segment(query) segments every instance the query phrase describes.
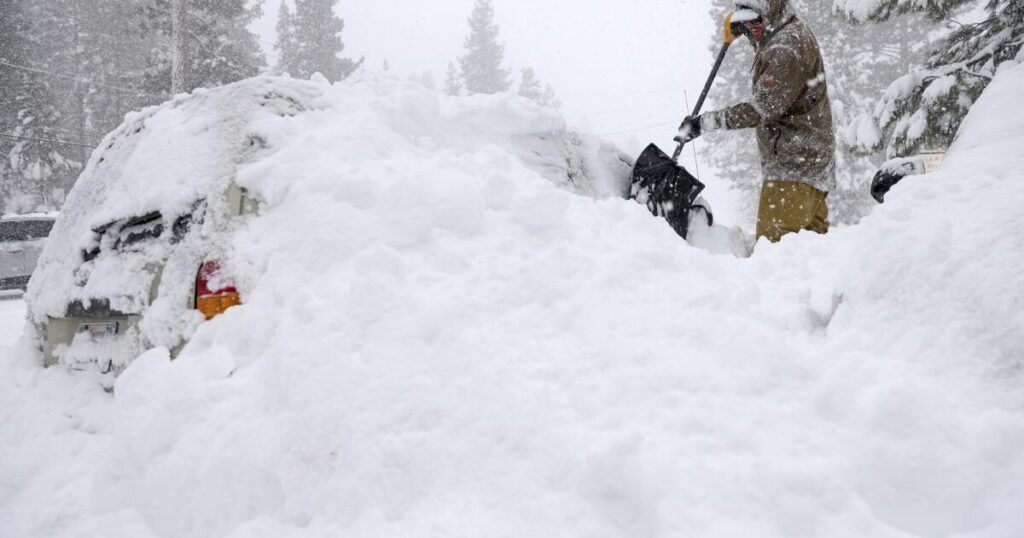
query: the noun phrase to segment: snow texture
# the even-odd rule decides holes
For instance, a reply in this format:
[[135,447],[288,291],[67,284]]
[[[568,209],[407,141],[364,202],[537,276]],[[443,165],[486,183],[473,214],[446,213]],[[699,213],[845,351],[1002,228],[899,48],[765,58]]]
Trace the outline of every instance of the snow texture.
[[876,110],[875,114],[878,118],[879,125],[887,125],[892,119],[901,103],[911,97],[913,91],[920,86],[929,73],[923,71],[919,71],[906,74],[892,83],[886,91]]
[[899,158],[891,159],[883,163],[878,169],[902,177],[910,175],[918,175],[926,173],[926,165],[923,157],[919,156],[905,158]]
[[1024,535],[1024,390],[1024,305],[1023,115],[1012,114],[1024,86],[1024,66],[1002,71],[972,110],[940,172],[905,179],[861,225],[759,245],[752,259],[718,256],[683,244],[668,227],[634,202],[577,196],[558,188],[520,160],[508,135],[558,121],[507,97],[448,99],[385,80],[325,87],[323,99],[335,107],[275,123],[268,131],[274,155],[238,169],[238,181],[266,200],[261,215],[235,234],[230,255],[248,286],[244,304],[201,326],[176,361],[159,347],[136,359],[106,394],[86,374],[39,368],[27,340],[0,350],[0,536],[216,537],[297,536],[879,537],[1013,538]]
[[844,138],[847,145],[864,150],[869,150],[878,146],[881,142],[882,138],[882,134],[874,118],[867,114],[863,114],[854,119],[846,128],[844,132]]
[[0,346],[5,346],[13,344],[18,340],[24,325],[24,317],[25,309],[23,301],[20,300],[20,292],[10,291],[2,291],[0,294]]

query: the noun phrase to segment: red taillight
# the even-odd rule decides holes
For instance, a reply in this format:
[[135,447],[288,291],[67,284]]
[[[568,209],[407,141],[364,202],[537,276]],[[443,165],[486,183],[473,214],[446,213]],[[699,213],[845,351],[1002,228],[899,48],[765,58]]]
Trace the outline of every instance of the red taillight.
[[202,312],[208,320],[222,313],[231,307],[241,304],[240,296],[234,286],[226,281],[221,274],[219,261],[207,261],[200,267],[196,281],[196,308]]

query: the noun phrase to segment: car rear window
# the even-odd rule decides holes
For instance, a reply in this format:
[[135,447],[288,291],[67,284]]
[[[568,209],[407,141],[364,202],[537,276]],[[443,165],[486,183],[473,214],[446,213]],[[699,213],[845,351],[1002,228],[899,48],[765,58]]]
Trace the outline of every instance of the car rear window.
[[157,238],[161,236],[164,230],[163,217],[159,212],[155,212],[131,219],[121,225],[116,235],[114,249],[119,251],[126,247],[136,244],[148,239]]
[[[146,214],[126,219],[118,220],[93,229],[96,236],[96,242],[93,247],[83,250],[83,261],[90,261],[96,258],[102,250],[112,250],[118,252],[123,252],[134,249],[132,247],[163,236],[168,224],[160,212],[152,212]],[[169,240],[173,244],[182,241],[197,220],[201,219],[202,200],[194,204],[190,212],[179,216],[170,224],[171,232]]]
[[0,221],[0,242],[11,242],[28,241],[46,238],[49,234],[55,222],[51,219],[39,219],[37,220],[18,220]]

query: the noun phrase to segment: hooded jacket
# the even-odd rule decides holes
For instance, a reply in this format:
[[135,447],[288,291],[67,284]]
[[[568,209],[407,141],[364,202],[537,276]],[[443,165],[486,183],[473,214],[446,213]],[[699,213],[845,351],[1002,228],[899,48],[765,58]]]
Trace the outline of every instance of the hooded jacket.
[[749,6],[762,13],[767,31],[761,42],[754,42],[755,54],[753,69],[753,102],[739,104],[715,113],[717,126],[729,129],[755,128],[761,158],[763,181],[795,181],[808,184],[822,191],[831,191],[835,186],[834,154],[835,146],[831,109],[820,50],[814,34],[789,8],[787,0],[745,0],[736,3]]

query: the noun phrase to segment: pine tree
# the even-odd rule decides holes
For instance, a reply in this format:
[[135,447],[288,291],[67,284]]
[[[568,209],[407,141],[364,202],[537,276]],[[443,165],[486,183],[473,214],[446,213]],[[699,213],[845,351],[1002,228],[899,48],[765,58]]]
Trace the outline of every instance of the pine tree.
[[541,85],[532,68],[524,68],[521,75],[520,84],[518,90],[518,95],[534,101],[539,101],[542,93]]
[[558,108],[562,105],[557,98],[553,89],[549,83],[542,89],[541,84],[532,68],[523,68],[518,91],[518,95],[531,100],[545,107],[552,108]]
[[75,166],[64,157],[64,152],[75,147],[62,142],[58,129],[59,113],[44,74],[26,69],[31,63],[31,52],[43,46],[36,32],[37,28],[24,9],[26,4],[4,0],[0,3],[0,62],[8,65],[0,66],[0,91],[4,97],[0,102],[0,166],[0,207],[5,212],[19,213],[55,209],[62,197],[55,193],[54,186],[73,172]]
[[[73,183],[82,164],[103,135],[118,125],[128,111],[158,102],[161,98],[138,89],[141,70],[146,66],[147,37],[137,30],[141,13],[138,0],[92,0],[88,2],[69,0],[36,0],[30,3],[7,0],[0,13],[21,21],[22,28],[16,32],[1,32],[21,44],[6,54],[19,56],[13,64],[30,67],[38,71],[12,70],[7,82],[20,85],[22,90],[4,90],[4,102],[9,110],[1,113],[7,129],[17,129],[23,143],[13,147],[0,147],[5,177],[18,173],[21,181],[37,181],[30,199],[41,208],[56,209]],[[8,132],[5,142],[14,140]]]
[[460,76],[455,67],[453,62],[449,62],[448,68],[445,81],[445,94],[449,96],[457,96],[461,94],[462,90],[462,81]]
[[351,75],[362,63],[363,58],[357,62],[340,56],[345,47],[340,37],[345,22],[334,13],[334,6],[338,0],[296,0],[295,27],[295,34],[299,50],[298,66],[295,75],[303,78],[307,78],[318,72],[332,82],[343,80]]
[[561,99],[558,99],[553,87],[549,84],[545,84],[545,88],[541,95],[540,102],[543,106],[556,109],[560,109],[562,105]]
[[[263,14],[259,3],[251,5],[247,0],[189,0],[187,4],[186,30],[189,52],[188,70],[184,86],[188,91],[200,87],[215,87],[257,75],[266,63],[256,36],[249,29],[250,24]],[[170,42],[172,25],[170,0],[154,0],[145,9],[141,25],[143,33],[150,36],[149,65],[145,73],[144,89],[148,94],[169,97],[171,84],[172,47]]]
[[494,12],[492,0],[477,0],[468,21],[471,32],[464,42],[466,54],[459,59],[462,77],[468,94],[492,94],[507,91],[511,86],[509,71],[503,68],[504,46],[498,42],[499,27],[494,23]]
[[300,53],[299,46],[296,36],[295,19],[287,3],[282,0],[279,10],[279,16],[276,28],[277,37],[274,47],[278,55],[276,72],[280,74],[298,74],[298,62]]
[[[136,38],[129,33],[125,35],[124,29],[132,27],[136,14],[134,6],[113,0],[96,0],[87,4],[70,0],[39,0],[32,11],[34,37],[40,43],[30,51],[30,61],[46,67],[46,71],[60,75],[47,74],[46,79],[61,115],[61,128],[78,132],[86,139],[94,141],[121,122],[126,111],[149,103],[135,87],[144,59]],[[77,157],[83,161],[87,156],[87,151],[79,151]]]
[[1024,40],[1024,4],[1018,0],[952,0],[923,3],[910,0],[886,0],[867,10],[860,2],[837,0],[835,7],[855,21],[889,21],[896,13],[919,12],[934,21],[948,20],[956,14],[958,9],[984,8],[987,17],[982,22],[961,25],[933,47],[921,69],[903,76],[890,85],[872,116],[880,133],[877,146],[884,147],[887,156],[892,157],[911,155],[923,148],[944,148],[951,144],[964,117],[995,75],[1001,64],[1019,56]]

